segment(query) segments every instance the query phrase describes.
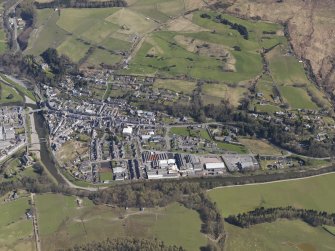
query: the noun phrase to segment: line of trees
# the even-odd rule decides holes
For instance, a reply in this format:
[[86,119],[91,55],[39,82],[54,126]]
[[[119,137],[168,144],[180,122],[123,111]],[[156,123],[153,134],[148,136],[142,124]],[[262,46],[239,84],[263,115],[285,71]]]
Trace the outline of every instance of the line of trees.
[[220,15],[219,15],[215,17],[215,21],[222,24],[230,26],[233,29],[238,31],[241,36],[243,36],[244,39],[248,40],[249,36],[249,35],[248,31],[246,27],[242,25],[237,23],[233,23],[227,19],[224,18]]
[[118,0],[100,1],[80,0],[54,0],[56,1],[46,2],[35,2],[35,4],[36,8],[40,9],[47,8],[98,8],[117,7],[125,7],[127,6],[127,2],[123,0]]
[[210,235],[213,239],[217,240],[218,248],[223,249],[225,241],[224,222],[219,211],[216,206],[207,196],[205,192],[202,192],[198,194],[192,194],[183,198],[180,202],[186,207],[194,210],[198,212],[200,216],[203,223],[201,231],[206,234]]
[[104,241],[98,242],[92,242],[87,244],[77,245],[72,248],[64,250],[62,251],[89,251],[93,250],[98,251],[137,251],[141,250],[152,251],[185,251],[185,249],[181,247],[177,246],[171,246],[167,245],[163,242],[156,239],[154,240],[139,239],[129,238],[117,238],[115,239],[108,239]]
[[305,222],[314,227],[319,226],[326,225],[335,226],[335,214],[330,214],[326,212],[322,212],[314,210],[299,209],[289,206],[286,207],[268,208],[261,207],[243,214],[233,215],[230,216],[225,219],[228,223],[244,228],[249,227],[253,225],[264,223],[270,223],[275,221],[279,219],[288,219],[293,220],[297,219]]

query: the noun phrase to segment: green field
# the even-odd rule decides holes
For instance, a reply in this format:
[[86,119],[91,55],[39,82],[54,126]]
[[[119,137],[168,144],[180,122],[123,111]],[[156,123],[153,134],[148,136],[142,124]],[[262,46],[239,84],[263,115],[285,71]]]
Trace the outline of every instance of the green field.
[[[144,15],[122,8],[98,8],[76,9],[68,8],[61,10],[60,16],[54,11],[49,9],[37,10],[37,20],[36,27],[38,28],[33,31],[29,41],[29,45],[26,51],[27,54],[31,53],[35,55],[39,55],[45,50],[50,47],[56,48],[62,54],[66,55],[75,62],[79,62],[83,59],[87,59],[87,64],[97,66],[102,63],[111,65],[120,62],[121,57],[115,55],[111,52],[127,51],[131,48],[135,35],[145,33],[156,27],[157,24],[151,20],[147,20]],[[91,55],[86,56],[90,47],[96,48],[95,52]]]
[[200,128],[196,128],[192,129],[185,127],[172,127],[170,130],[170,134],[172,135],[174,134],[179,136],[188,137],[197,137],[208,140],[211,140],[211,138],[206,129]]
[[305,71],[303,67],[303,64],[298,62],[298,61],[295,57],[290,55],[286,55],[287,52],[285,47],[278,46],[268,54],[268,57],[271,74],[273,77],[275,82],[279,84],[292,84],[296,83],[301,84],[306,83],[304,84],[310,83],[306,76]]
[[180,0],[129,0],[131,1],[127,1],[131,10],[140,13],[145,16],[158,22],[166,22],[170,17],[171,16],[176,16],[184,12],[184,1]]
[[186,45],[182,44],[176,40],[176,36],[183,35],[187,40],[197,39],[198,42],[203,44],[210,43],[212,48],[223,46],[227,46],[220,41],[226,41],[224,35],[214,34],[216,39],[211,40],[211,33],[204,32],[183,34],[175,32],[165,31],[159,31],[151,34],[145,41],[134,59],[130,63],[129,68],[126,72],[136,74],[142,74],[147,73],[165,77],[177,77],[188,76],[197,79],[214,80],[226,82],[237,82],[250,79],[261,72],[261,60],[260,55],[250,51],[242,52],[233,51],[228,44],[227,48],[236,64],[233,65],[237,72],[226,70],[227,64],[226,62],[204,54],[192,52]]
[[157,79],[154,83],[153,87],[159,89],[164,89],[176,92],[177,93],[192,94],[196,86],[196,83],[192,82],[185,81],[179,80],[169,80]]
[[[136,56],[131,62],[129,68],[128,73],[143,74],[147,73],[161,75],[167,77],[175,77],[188,76],[197,79],[215,80],[222,82],[234,83],[250,80],[262,72],[262,63],[259,50],[264,47],[270,47],[279,43],[286,44],[286,40],[284,36],[276,35],[263,39],[264,36],[263,31],[277,31],[283,29],[280,25],[261,22],[254,23],[239,19],[226,15],[224,17],[234,22],[241,23],[247,27],[250,35],[248,40],[242,38],[240,34],[236,31],[231,29],[226,25],[220,24],[214,21],[215,16],[219,13],[209,12],[205,12],[211,16],[211,19],[201,17],[204,11],[193,12],[191,22],[199,27],[199,31],[188,32],[162,31],[152,33],[146,39]],[[225,51],[230,55],[228,59],[222,59],[219,52]],[[241,47],[241,51],[234,50],[235,46]],[[204,44],[207,49],[203,49]],[[194,46],[201,49],[197,50]]]
[[263,97],[267,100],[270,101],[272,100],[273,92],[273,85],[271,81],[267,81],[267,80],[262,79],[257,83],[256,90],[258,92],[263,93]]
[[324,226],[324,227],[327,231],[335,236],[335,227],[333,226]]
[[18,83],[17,83],[9,78],[7,78],[4,74],[0,74],[1,78],[9,85],[16,89],[16,91],[20,93],[22,95],[24,95],[30,98],[31,100],[36,101],[36,100],[32,92],[23,86]]
[[292,251],[299,250],[304,251],[325,250],[334,250],[335,242],[335,237],[327,232],[321,227],[312,227],[305,223],[300,221],[279,220],[273,223],[266,223],[253,226],[252,227],[243,229],[229,224],[225,224],[225,229],[228,233],[228,237],[225,243],[225,250],[232,251],[239,251],[250,250],[267,251],[271,250],[282,251]]
[[25,51],[26,54],[40,55],[43,52],[50,47],[52,48],[56,48],[65,40],[71,35],[63,29],[59,27],[56,23],[59,19],[59,14],[52,9],[42,9],[37,11],[36,25],[37,29],[32,32],[28,43],[28,47]]
[[102,181],[109,181],[113,179],[112,174],[112,172],[100,172],[99,174],[101,182]]
[[102,206],[95,206],[89,201],[85,199],[81,207],[77,206],[75,197],[51,194],[45,194],[36,196],[36,204],[38,212],[38,220],[43,250],[54,250],[67,247],[84,242],[103,240],[107,238],[122,237],[151,238],[158,238],[168,244],[181,245],[189,250],[199,250],[200,246],[204,246],[208,243],[206,237],[200,233],[201,221],[197,212],[185,208],[176,203],[163,208],[150,209],[146,209],[142,212],[137,209],[130,209],[126,210]]
[[232,144],[223,142],[218,142],[217,140],[216,144],[217,143],[218,148],[228,151],[239,153],[244,154],[242,153],[247,153],[248,151],[245,146],[241,145]]
[[307,92],[303,87],[285,86],[279,86],[278,88],[280,91],[281,95],[291,108],[296,109],[309,109],[313,110],[318,109],[318,107],[311,99]]
[[[3,25],[4,27],[3,23],[0,28],[0,54],[2,54],[7,51],[8,47],[6,35],[5,31]],[[4,1],[1,1],[0,4],[0,12],[2,16],[4,13]]]
[[268,155],[281,155],[281,150],[276,147],[272,145],[268,142],[264,140],[250,139],[246,138],[242,138],[238,140],[241,143],[249,149],[252,153],[257,155],[258,154],[263,155],[261,154]]
[[249,211],[261,206],[265,207],[292,206],[299,208],[320,210],[322,211],[335,212],[335,199],[333,201],[335,185],[335,173],[322,176],[309,178],[301,180],[277,182],[275,183],[250,185],[238,187],[231,187],[214,189],[208,192],[212,200],[216,202],[224,217],[233,214],[241,213]]
[[[260,184],[221,188],[210,190],[208,193],[211,199],[216,203],[224,217],[233,214],[243,213],[254,209],[258,207],[266,207],[293,206],[299,208],[312,209],[331,212],[335,212],[335,201],[332,199],[335,186],[335,174],[327,174],[327,175],[300,180],[279,182],[268,184]],[[277,220],[276,222],[259,224],[248,228],[240,228],[227,223],[225,225],[225,229],[228,235],[225,245],[226,250],[265,250],[301,250],[305,251],[314,250],[332,250],[335,245],[335,238],[330,232],[334,231],[332,227],[325,226],[329,232],[321,227],[313,227],[301,221],[295,220]]]
[[223,84],[204,84],[203,87],[202,91],[203,95],[203,100],[205,104],[214,104],[219,105],[221,100],[224,99],[228,99],[230,103],[231,104],[236,107],[240,104],[240,100],[245,96],[244,93],[248,90],[244,87],[238,87],[240,86],[231,87],[227,85]]
[[86,63],[89,65],[97,65],[102,64],[113,65],[121,61],[122,57],[120,55],[116,55],[108,51],[100,49],[95,49],[94,51],[88,59]]
[[[0,104],[5,104],[3,105],[10,103],[22,103],[23,101],[23,99],[15,89],[5,84],[0,82]],[[13,96],[12,97],[11,99],[9,95]]]
[[28,198],[21,198],[17,200],[3,204],[0,204],[0,244],[1,250],[8,251],[14,250],[17,251],[31,251],[35,250],[35,246],[34,242],[32,221],[27,219],[25,215],[26,209],[29,209]]
[[3,29],[0,29],[0,54],[4,53],[8,48],[7,42],[6,35]]
[[[129,74],[151,76],[163,79],[177,79],[175,80],[157,80],[152,88],[165,89],[175,92],[183,92],[190,95],[194,89],[196,81],[200,80],[213,81],[203,85],[201,97],[204,104],[220,105],[222,99],[227,98],[234,107],[239,106],[241,99],[250,94],[248,89],[252,81],[262,74],[263,68],[261,53],[262,49],[272,49],[265,54],[270,72],[268,76],[263,76],[256,85],[256,91],[264,93],[264,101],[251,100],[249,109],[259,112],[273,113],[281,110],[282,103],[273,100],[273,87],[278,86],[284,102],[292,109],[306,108],[311,109],[328,108],[332,106],[323,93],[308,80],[303,64],[290,52],[287,40],[284,34],[282,25],[261,21],[252,21],[241,19],[225,14],[220,15],[231,22],[245,26],[250,37],[246,39],[229,26],[216,22],[215,17],[220,14],[203,7],[191,14],[181,16],[186,10],[195,9],[202,5],[198,1],[184,0],[128,0],[128,8],[96,8],[78,9],[70,8],[62,9],[60,14],[50,9],[37,10],[36,28],[31,34],[28,47],[25,53],[39,55],[49,47],[55,48],[83,67],[96,67],[110,65],[116,66],[120,63],[128,62],[128,66],[118,72],[122,74]],[[110,94],[115,97],[120,96],[117,89]],[[203,13],[208,14],[210,18],[202,18]]]
[[253,111],[255,108],[257,112],[261,112],[266,113],[273,114],[273,113],[281,111],[281,108],[278,106],[271,104],[266,104],[262,105],[258,104],[254,104],[254,106],[252,106]]

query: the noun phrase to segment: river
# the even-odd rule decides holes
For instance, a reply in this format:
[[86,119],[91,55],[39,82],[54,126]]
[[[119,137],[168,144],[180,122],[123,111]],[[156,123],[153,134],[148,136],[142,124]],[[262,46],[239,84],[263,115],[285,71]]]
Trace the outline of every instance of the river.
[[34,113],[35,126],[37,134],[38,134],[40,145],[40,153],[41,161],[48,170],[57,181],[57,182],[61,184],[65,184],[66,183],[62,177],[59,173],[56,162],[54,158],[48,143],[49,134],[47,126],[44,118],[40,111],[39,113]]

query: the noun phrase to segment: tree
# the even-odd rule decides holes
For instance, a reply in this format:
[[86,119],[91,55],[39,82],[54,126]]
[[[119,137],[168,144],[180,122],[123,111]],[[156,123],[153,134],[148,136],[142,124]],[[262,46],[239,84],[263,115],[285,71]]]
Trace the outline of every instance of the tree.
[[34,172],[35,172],[40,175],[42,175],[44,171],[44,169],[42,165],[40,163],[36,162],[37,163],[34,163],[32,167],[33,167]]
[[14,96],[11,92],[6,98],[7,99],[12,99]]

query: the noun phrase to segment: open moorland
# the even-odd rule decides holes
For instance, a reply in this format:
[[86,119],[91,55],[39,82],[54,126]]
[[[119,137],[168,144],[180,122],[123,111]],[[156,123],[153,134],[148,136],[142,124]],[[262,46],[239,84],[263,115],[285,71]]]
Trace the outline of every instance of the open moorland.
[[335,18],[334,14],[335,8],[335,2],[332,0],[308,1],[293,0],[287,1],[257,0],[259,1],[239,0],[219,0],[227,7],[226,11],[248,18],[258,18],[275,22],[287,22],[287,30],[290,35],[290,42],[292,43],[295,53],[300,57],[309,60],[311,64],[313,72],[320,84],[332,92],[335,88],[334,84],[335,74],[332,58],[334,58],[335,46],[334,26],[335,22]]

